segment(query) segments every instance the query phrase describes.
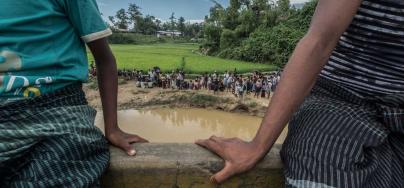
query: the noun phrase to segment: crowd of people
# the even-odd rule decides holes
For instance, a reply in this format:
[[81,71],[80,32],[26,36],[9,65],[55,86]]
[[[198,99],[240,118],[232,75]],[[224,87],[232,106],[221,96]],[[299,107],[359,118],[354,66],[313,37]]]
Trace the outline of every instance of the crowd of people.
[[[135,81],[136,87],[143,88],[152,88],[157,87],[165,89],[192,90],[208,90],[216,94],[220,92],[230,92],[237,97],[242,98],[247,95],[252,95],[256,98],[270,98],[272,92],[275,91],[276,87],[280,80],[282,72],[278,71],[264,74],[258,71],[255,71],[250,74],[238,74],[236,70],[232,71],[225,71],[222,75],[215,71],[212,73],[205,73],[192,79],[186,79],[185,71],[177,70],[167,73],[163,73],[159,67],[154,67],[146,72],[134,69],[130,70],[126,69],[118,70],[118,76],[123,79]],[[96,74],[96,70],[92,65],[89,73],[94,77]]]

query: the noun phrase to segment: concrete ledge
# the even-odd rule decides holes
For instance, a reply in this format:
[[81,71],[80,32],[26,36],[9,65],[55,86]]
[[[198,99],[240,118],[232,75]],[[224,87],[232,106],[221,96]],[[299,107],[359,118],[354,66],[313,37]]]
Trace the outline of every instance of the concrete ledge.
[[209,182],[209,178],[212,174],[223,167],[222,160],[215,155],[193,144],[136,144],[137,157],[130,157],[120,150],[111,146],[111,158],[110,167],[102,179],[102,187],[109,188],[153,188],[157,187],[178,188],[197,188],[222,187],[229,188],[233,187],[280,188],[284,186],[284,181],[282,168],[283,166],[279,156],[280,145],[274,146],[272,150],[256,168],[250,172],[233,178],[221,186],[215,186]]

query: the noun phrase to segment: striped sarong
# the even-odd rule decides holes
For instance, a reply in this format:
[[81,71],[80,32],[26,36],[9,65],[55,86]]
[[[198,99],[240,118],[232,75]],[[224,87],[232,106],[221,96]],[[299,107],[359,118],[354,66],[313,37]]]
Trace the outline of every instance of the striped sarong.
[[366,97],[348,90],[330,81],[319,79],[310,96],[309,96],[294,115],[289,125],[289,132],[281,153],[285,166],[286,187],[311,188],[404,188],[404,96],[395,95],[380,97]]
[[88,106],[80,84],[74,84],[54,93],[31,99],[11,103],[0,106],[0,187],[94,187],[98,186],[98,180],[108,165],[109,157],[109,152],[107,142],[104,138],[101,131],[94,126],[94,122],[96,111],[92,108]]

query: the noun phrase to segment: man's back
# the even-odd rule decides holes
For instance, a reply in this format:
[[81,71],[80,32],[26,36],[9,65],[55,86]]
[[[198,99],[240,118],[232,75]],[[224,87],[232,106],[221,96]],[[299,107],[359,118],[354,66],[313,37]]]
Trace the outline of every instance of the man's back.
[[87,79],[87,61],[86,50],[83,42],[93,41],[95,37],[105,36],[111,33],[99,15],[98,9],[94,0],[42,0],[38,1],[26,0],[1,0],[0,6],[0,101],[39,96],[56,90],[76,82],[85,82]]
[[340,39],[327,64],[321,74],[321,77],[335,82],[350,90],[353,90],[361,94],[372,96],[394,95],[398,93],[402,93],[404,89],[404,24],[404,2],[401,0],[364,0],[348,29],[343,34]]

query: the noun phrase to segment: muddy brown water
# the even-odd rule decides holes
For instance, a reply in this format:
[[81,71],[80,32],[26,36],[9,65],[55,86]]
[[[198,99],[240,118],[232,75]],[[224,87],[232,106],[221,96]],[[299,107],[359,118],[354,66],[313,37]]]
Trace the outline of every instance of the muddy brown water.
[[[192,143],[196,140],[202,138],[208,138],[213,135],[229,138],[236,137],[249,141],[255,136],[261,122],[262,118],[234,113],[201,109],[174,109],[162,108],[164,109],[142,110],[127,110],[118,112],[118,121],[121,129],[130,133],[137,134],[145,138],[154,143]],[[96,126],[103,130],[103,120],[102,113],[99,112],[96,119]],[[282,143],[287,134],[287,130],[285,130],[276,143]]]

